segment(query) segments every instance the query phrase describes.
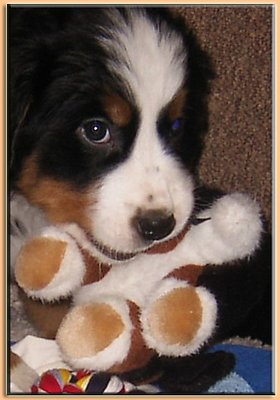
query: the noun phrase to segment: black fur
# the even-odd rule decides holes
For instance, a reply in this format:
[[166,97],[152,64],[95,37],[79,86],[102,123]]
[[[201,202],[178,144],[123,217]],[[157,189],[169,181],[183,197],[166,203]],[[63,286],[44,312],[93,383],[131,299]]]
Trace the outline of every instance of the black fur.
[[[199,277],[198,284],[203,286],[215,293],[219,309],[219,318],[214,338],[215,341],[224,339],[235,336],[250,337],[261,341],[268,344],[272,343],[272,278],[272,240],[271,235],[268,231],[265,220],[263,220],[264,230],[262,234],[261,243],[253,257],[248,258],[225,264],[219,268],[209,265],[202,275]],[[206,208],[224,194],[221,190],[212,188],[202,187],[198,187],[195,192],[196,204],[194,214],[197,212]]]
[[[135,135],[138,118],[137,108],[134,109],[134,116],[124,135],[116,132],[118,146],[109,154],[95,150],[94,155],[74,133],[83,121],[94,116],[104,116],[99,98],[104,94],[104,87],[108,87],[126,98],[127,93],[116,78],[108,70],[106,64],[108,57],[98,43],[95,36],[100,33],[95,24],[101,21],[106,27],[106,16],[101,8],[24,8],[10,6],[8,10],[9,32],[9,63],[10,67],[9,88],[9,117],[11,176],[12,183],[16,182],[24,160],[36,146],[40,155],[39,161],[42,174],[66,180],[78,186],[85,185],[105,170],[124,160],[130,149]],[[200,50],[191,32],[183,32],[188,52],[188,101],[185,106],[187,118],[184,122],[184,134],[173,143],[168,143],[188,168],[195,169],[202,147],[202,138],[207,128],[207,106],[208,82],[212,73],[208,57]],[[150,17],[156,20],[166,14],[163,10],[149,8]],[[184,29],[177,23],[177,29]],[[166,20],[171,23],[169,16]]]

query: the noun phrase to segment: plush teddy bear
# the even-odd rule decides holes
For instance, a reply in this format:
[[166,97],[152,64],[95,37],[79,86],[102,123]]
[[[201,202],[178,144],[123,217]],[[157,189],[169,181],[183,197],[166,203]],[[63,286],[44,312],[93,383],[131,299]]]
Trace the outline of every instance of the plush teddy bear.
[[198,283],[198,276],[213,263],[218,271],[225,262],[251,257],[259,245],[262,229],[262,222],[257,204],[246,195],[236,193],[220,196],[209,206],[198,212],[177,236],[163,242],[156,242],[144,252],[137,254],[110,254],[110,258],[105,255],[111,249],[103,249],[101,258],[93,238],[75,224],[54,225],[45,227],[38,235],[27,242],[18,255],[15,270],[16,281],[29,297],[49,302],[71,295],[73,296],[73,305],[59,327],[56,339],[66,361],[75,368],[120,373],[144,367],[155,354],[175,357],[191,355],[199,351],[211,338],[215,332],[221,311],[218,305],[215,293]]

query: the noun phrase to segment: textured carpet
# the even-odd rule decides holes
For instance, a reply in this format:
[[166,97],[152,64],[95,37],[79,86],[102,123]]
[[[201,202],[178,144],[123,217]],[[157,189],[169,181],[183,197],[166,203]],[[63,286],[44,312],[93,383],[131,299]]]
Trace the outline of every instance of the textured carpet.
[[25,315],[22,302],[20,301],[18,287],[14,284],[10,284],[10,315],[9,338],[11,342],[16,342],[22,339],[28,335],[36,335],[36,331],[33,327],[25,317]]
[[203,183],[211,184],[227,191],[239,190],[249,193],[258,200],[271,227],[272,209],[271,205],[272,187],[272,38],[273,6],[185,6],[172,9],[184,17],[189,27],[194,30],[201,46],[210,56],[215,70],[216,76],[212,83],[209,101],[209,132],[206,138],[205,145],[200,167],[200,176]]

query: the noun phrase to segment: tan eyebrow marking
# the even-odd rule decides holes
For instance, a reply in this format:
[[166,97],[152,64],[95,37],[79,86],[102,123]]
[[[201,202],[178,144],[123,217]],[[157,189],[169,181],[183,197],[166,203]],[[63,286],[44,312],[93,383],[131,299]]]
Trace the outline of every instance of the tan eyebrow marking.
[[179,91],[175,96],[168,106],[167,111],[168,109],[168,115],[171,121],[173,121],[178,118],[181,117],[182,117],[183,109],[186,100],[187,94],[187,90],[184,88],[180,90]]
[[112,93],[113,94],[106,95],[103,100],[103,106],[105,111],[114,124],[115,124],[120,127],[124,127],[124,126],[128,125],[131,120],[132,116],[132,110],[130,104],[120,96],[118,94]]

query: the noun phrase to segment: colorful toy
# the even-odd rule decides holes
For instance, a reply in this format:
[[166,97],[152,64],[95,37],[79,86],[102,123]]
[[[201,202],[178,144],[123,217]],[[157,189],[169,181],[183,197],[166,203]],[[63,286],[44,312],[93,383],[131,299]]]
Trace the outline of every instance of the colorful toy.
[[134,389],[133,385],[129,384],[115,376],[111,376],[103,373],[95,373],[87,371],[78,371],[74,372],[64,369],[54,369],[44,372],[31,387],[31,392],[34,394],[44,393],[53,394],[96,394],[107,393],[122,394],[127,393],[133,389]]
[[214,337],[217,327],[217,323],[223,316],[215,293],[200,283],[200,278],[211,263],[218,270],[226,263],[252,256],[259,245],[262,230],[262,226],[258,205],[247,196],[236,193],[219,197],[209,206],[197,213],[191,223],[187,223],[178,235],[161,243],[156,242],[146,251],[135,254],[112,254],[109,249],[98,249],[94,238],[73,223],[46,227],[23,247],[17,259],[15,274],[18,283],[29,297],[47,301],[51,301],[73,295],[73,306],[60,325],[56,338],[65,360],[74,368],[119,373],[145,367],[155,354],[176,357],[187,356],[196,353]]

